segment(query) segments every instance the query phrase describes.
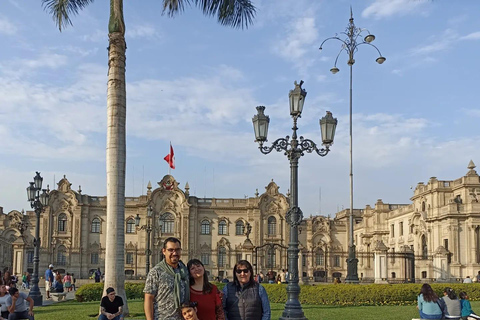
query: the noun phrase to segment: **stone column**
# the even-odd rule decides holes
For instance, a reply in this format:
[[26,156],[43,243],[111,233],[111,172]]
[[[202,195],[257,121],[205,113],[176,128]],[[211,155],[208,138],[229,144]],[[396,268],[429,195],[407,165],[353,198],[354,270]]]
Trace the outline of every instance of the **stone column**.
[[387,251],[388,249],[384,243],[380,240],[378,240],[375,247],[374,251],[375,261],[374,274],[375,272],[375,283],[387,283],[388,272],[387,267],[388,266],[387,261]]
[[450,276],[450,266],[448,263],[448,256],[449,252],[442,246],[439,246],[436,250],[434,254],[433,265],[434,274],[433,276],[436,280],[438,282],[446,282],[449,280]]

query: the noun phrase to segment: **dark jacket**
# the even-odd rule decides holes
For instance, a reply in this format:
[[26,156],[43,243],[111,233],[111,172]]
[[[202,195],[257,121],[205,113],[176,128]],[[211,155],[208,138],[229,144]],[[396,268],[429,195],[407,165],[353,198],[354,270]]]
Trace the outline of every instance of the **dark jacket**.
[[240,287],[236,286],[235,282],[226,283],[227,289],[225,314],[229,320],[261,320],[263,311],[262,308],[262,302],[259,293],[259,287],[258,283],[254,282],[244,287]]

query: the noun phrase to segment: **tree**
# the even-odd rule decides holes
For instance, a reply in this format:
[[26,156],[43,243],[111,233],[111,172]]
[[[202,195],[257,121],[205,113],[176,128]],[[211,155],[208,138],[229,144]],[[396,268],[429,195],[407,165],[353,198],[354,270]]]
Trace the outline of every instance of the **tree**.
[[[108,63],[107,102],[107,136],[106,159],[107,195],[107,215],[104,294],[107,287],[114,287],[118,295],[122,297],[125,303],[124,312],[128,314],[124,285],[125,277],[124,273],[125,217],[124,207],[125,203],[126,138],[126,99],[125,76],[126,47],[125,36],[125,25],[123,15],[123,0],[110,0]],[[247,28],[253,21],[255,14],[255,8],[249,0],[163,0],[163,13],[173,16],[184,10],[185,5],[192,2],[208,16],[216,15],[219,23],[227,26]],[[95,0],[41,0],[44,8],[53,18],[60,31],[72,23],[70,17],[76,14]]]

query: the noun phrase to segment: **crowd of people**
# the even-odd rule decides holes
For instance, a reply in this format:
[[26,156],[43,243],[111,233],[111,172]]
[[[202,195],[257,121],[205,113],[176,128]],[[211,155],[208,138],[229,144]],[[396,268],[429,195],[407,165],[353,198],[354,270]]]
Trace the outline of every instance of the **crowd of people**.
[[76,289],[75,284],[76,280],[73,273],[67,273],[63,276],[58,270],[54,272],[54,267],[51,263],[48,268],[45,272],[45,288],[47,300],[51,298],[51,292],[60,293],[69,292]]

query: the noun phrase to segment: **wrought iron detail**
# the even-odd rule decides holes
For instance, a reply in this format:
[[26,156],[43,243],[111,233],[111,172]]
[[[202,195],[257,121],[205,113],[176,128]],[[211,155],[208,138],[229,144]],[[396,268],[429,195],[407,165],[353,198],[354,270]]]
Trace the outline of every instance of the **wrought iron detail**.
[[295,206],[289,209],[286,215],[286,219],[287,223],[291,225],[292,227],[297,226],[300,224],[303,219],[303,213],[301,209],[299,207]]

